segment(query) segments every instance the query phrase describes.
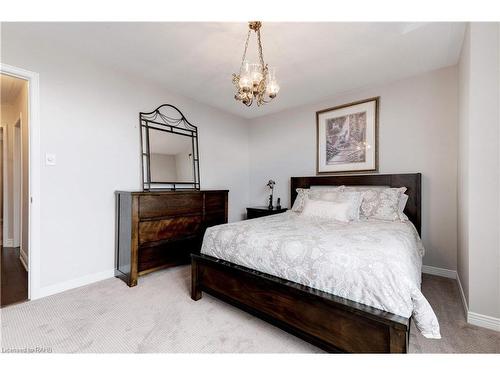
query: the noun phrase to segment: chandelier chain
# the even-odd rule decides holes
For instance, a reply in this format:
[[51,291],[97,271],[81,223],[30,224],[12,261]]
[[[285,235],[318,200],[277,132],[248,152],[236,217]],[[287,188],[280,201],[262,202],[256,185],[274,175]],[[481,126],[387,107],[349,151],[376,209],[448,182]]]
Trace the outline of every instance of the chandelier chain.
[[257,33],[257,37],[259,53],[259,57],[262,68],[263,70],[265,67],[265,65],[263,55],[263,49],[262,47],[260,30],[259,28],[256,33]]
[[249,29],[246,40],[243,56],[242,58],[242,62],[240,67],[240,71],[242,70],[244,62],[245,62],[247,52],[249,41],[251,34],[251,30]]

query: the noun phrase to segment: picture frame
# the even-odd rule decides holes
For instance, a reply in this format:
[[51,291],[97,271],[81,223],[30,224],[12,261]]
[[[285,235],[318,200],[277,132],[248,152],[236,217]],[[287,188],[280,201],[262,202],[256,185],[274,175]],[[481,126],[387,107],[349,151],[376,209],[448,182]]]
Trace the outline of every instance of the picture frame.
[[317,142],[316,146],[317,156],[317,167],[316,174],[355,173],[373,171],[378,171],[378,137],[379,97],[375,97],[316,111],[316,128]]

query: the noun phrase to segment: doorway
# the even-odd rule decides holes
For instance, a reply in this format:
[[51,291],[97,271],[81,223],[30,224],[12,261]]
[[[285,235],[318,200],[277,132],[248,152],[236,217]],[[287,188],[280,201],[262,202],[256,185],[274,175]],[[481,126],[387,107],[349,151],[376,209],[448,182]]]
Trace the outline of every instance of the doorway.
[[27,80],[7,74],[0,73],[0,105],[1,141],[2,195],[1,224],[2,228],[0,280],[1,284],[0,303],[2,307],[15,303],[19,303],[28,299],[29,259],[29,192],[29,138],[28,109],[29,85]]

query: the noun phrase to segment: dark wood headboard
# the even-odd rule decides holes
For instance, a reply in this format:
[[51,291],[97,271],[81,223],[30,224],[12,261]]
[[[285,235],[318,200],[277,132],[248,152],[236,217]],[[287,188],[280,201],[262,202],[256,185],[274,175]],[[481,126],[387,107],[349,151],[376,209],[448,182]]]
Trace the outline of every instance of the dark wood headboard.
[[412,174],[383,174],[361,175],[315,176],[313,177],[291,177],[291,207],[297,195],[296,188],[310,188],[311,186],[320,185],[324,186],[328,185],[337,186],[344,185],[348,186],[361,185],[373,185],[395,187],[407,187],[406,193],[409,197],[404,212],[415,226],[419,234],[421,234],[421,173],[416,173]]

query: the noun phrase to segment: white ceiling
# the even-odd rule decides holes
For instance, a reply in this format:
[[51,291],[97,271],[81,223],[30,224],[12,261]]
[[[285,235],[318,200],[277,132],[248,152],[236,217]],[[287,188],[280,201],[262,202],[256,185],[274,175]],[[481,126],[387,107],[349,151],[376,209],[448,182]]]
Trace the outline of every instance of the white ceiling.
[[[399,79],[457,63],[465,28],[465,23],[263,23],[262,33],[265,62],[277,68],[277,76],[281,89],[277,99],[263,107],[248,108],[235,101],[230,75],[238,70],[247,31],[247,23],[65,23],[3,24],[4,33],[15,32],[29,38],[43,38],[70,50],[126,72],[160,82],[168,89],[199,101],[246,118],[251,118],[312,102],[360,87]],[[254,38],[249,47],[254,61],[256,47]]]
[[0,104],[10,104],[14,102],[17,98],[21,91],[23,87],[28,81],[5,74],[0,74]]

